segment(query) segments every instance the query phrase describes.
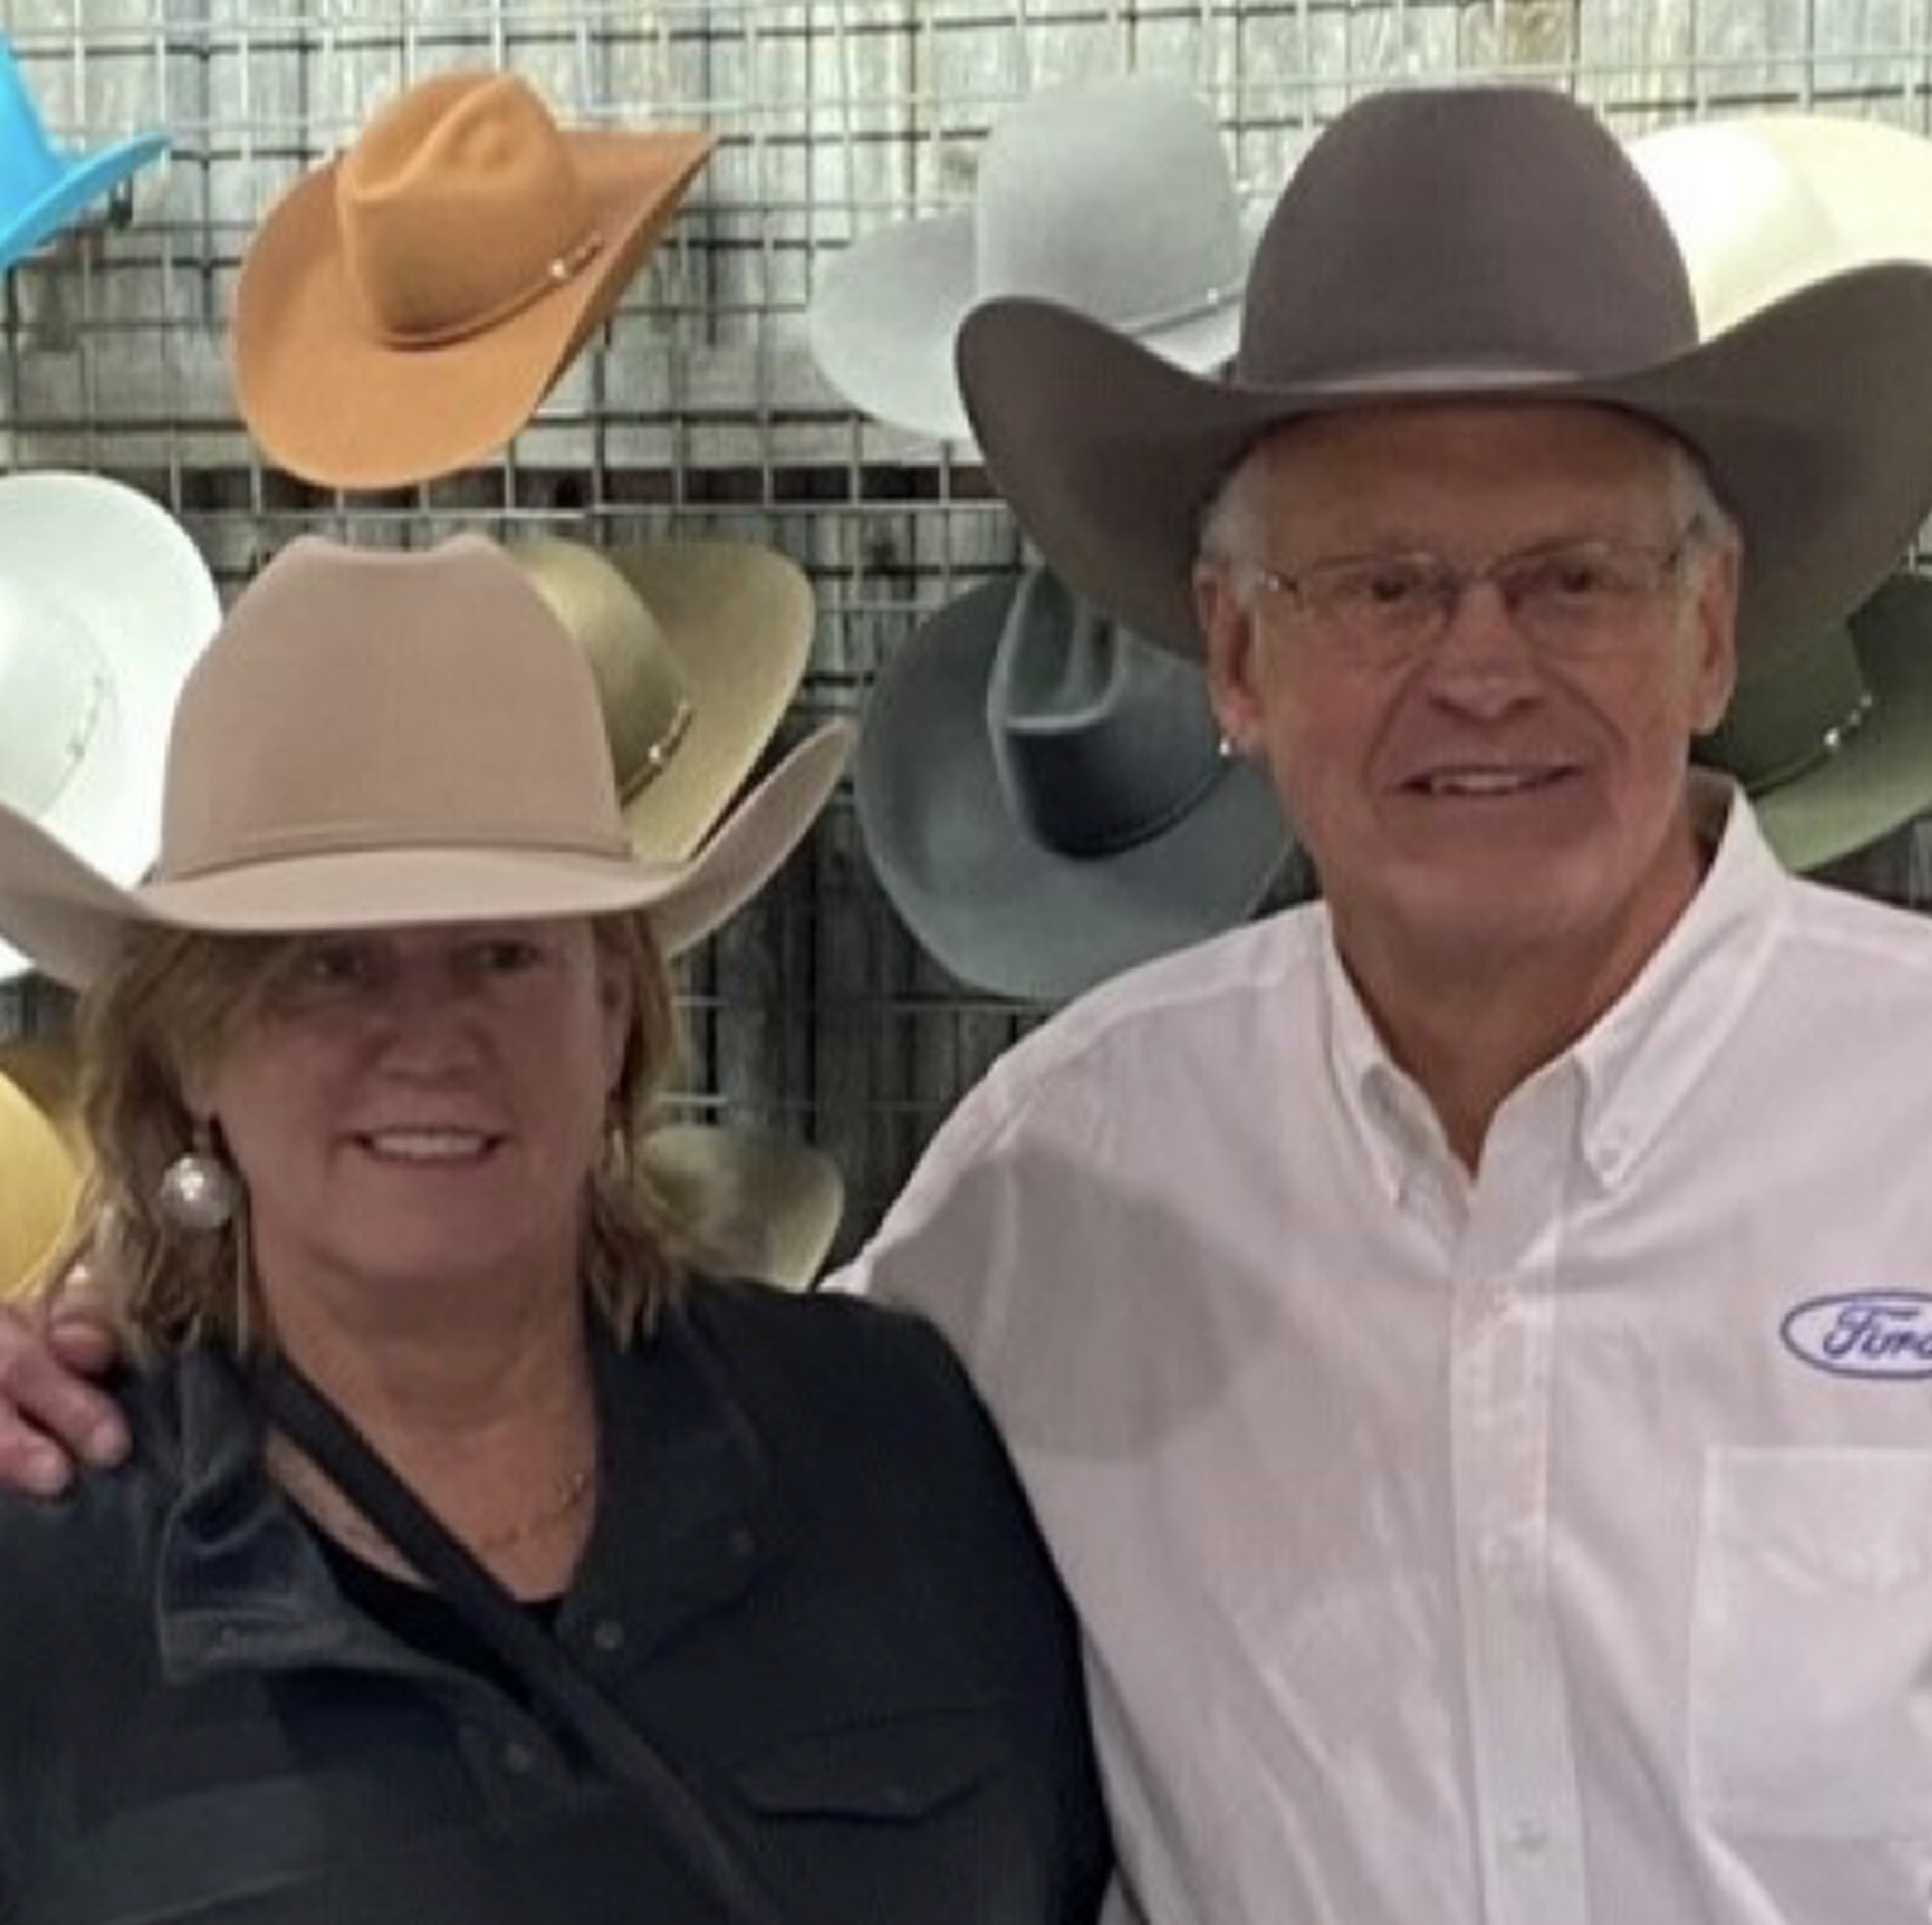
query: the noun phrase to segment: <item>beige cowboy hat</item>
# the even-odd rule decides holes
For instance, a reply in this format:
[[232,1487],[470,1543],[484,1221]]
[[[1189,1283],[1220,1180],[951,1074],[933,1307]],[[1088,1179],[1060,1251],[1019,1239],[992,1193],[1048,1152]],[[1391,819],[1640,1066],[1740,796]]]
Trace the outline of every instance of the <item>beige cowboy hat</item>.
[[168,741],[160,856],[146,880],[121,889],[18,812],[0,808],[0,928],[54,978],[82,987],[102,971],[130,923],[148,921],[216,933],[269,933],[647,910],[667,956],[697,943],[754,895],[802,837],[831,791],[846,758],[851,731],[835,724],[802,742],[734,809],[688,863],[638,860],[627,839],[593,679],[583,651],[502,549],[478,536],[460,536],[421,554],[357,551],[306,536],[282,550],[240,596],[183,688]]
[[1459,399],[1575,400],[1617,406],[1651,420],[1698,451],[1749,544],[1737,632],[1745,662],[1804,644],[1876,587],[1905,551],[1932,498],[1932,266],[1919,259],[1834,270],[1840,255],[1828,212],[1793,178],[1784,234],[1798,287],[1719,335],[1702,337],[1683,258],[1659,203],[1618,142],[1588,111],[1551,90],[1468,85],[1379,94],[1344,110],[1313,144],[1282,194],[1249,272],[1240,349],[1224,380],[1194,377],[1093,319],[1036,300],[1002,299],[979,306],[960,331],[961,383],[992,476],[1057,572],[1145,634],[1192,655],[1201,647],[1190,587],[1201,512],[1224,474],[1270,428],[1312,414],[1391,402]]
[[34,1282],[67,1224],[79,1188],[85,1160],[84,1140],[77,1116],[77,1072],[71,1045],[49,1038],[0,1043],[0,1301],[17,1294]]
[[498,448],[522,427],[592,330],[605,319],[668,223],[714,143],[708,133],[561,130],[533,87],[514,74],[461,71],[422,79],[376,115],[345,154],[306,175],[270,209],[245,254],[231,330],[234,376],[241,414],[266,452],[295,475],[329,487],[371,489],[413,484],[462,468]]
[[[165,728],[184,679],[221,618],[215,582],[191,538],[162,507],[120,483],[88,474],[43,471],[0,477],[0,803],[25,817],[86,863],[119,884],[132,883],[151,863],[159,832]],[[31,963],[8,944],[0,927],[0,981],[23,974]]]
[[1266,210],[1243,210],[1214,115],[1201,98],[1164,77],[1137,75],[1049,90],[1020,103],[993,126],[978,154],[971,209],[905,221],[865,235],[834,259],[808,311],[808,336],[821,371],[859,409],[895,426],[938,439],[970,440],[954,367],[956,329],[977,301],[1023,293],[1057,301],[1133,336],[1152,352],[1197,370],[1216,365],[1234,352],[1242,289]]
[[600,552],[574,541],[546,537],[516,540],[506,551],[589,656],[608,730],[625,823],[633,851],[649,861],[680,862],[691,857],[769,744],[803,678],[817,616],[810,587],[798,566],[771,550],[738,542],[626,545]]
[[844,1187],[835,1162],[816,1148],[768,1132],[713,1124],[674,1123],[655,1128],[645,1140],[644,1158],[694,1207],[698,1229],[719,1257],[747,1279],[796,1291],[808,1290],[818,1277],[838,1231],[844,1208]]

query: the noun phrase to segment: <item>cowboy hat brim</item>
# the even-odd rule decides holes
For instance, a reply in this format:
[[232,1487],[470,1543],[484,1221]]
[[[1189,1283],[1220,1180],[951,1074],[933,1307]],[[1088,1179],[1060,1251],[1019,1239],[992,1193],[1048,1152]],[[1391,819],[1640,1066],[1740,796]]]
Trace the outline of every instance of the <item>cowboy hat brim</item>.
[[1027,832],[1004,802],[985,715],[988,685],[1014,583],[1002,580],[973,589],[932,618],[882,669],[871,698],[855,766],[855,797],[861,829],[885,893],[921,946],[962,982],[1026,1001],[1061,1001],[1140,962],[1237,924],[1255,909],[1291,851],[1277,800],[1264,773],[1243,761],[1229,761],[1203,797],[1155,835],[1103,857],[1064,856]]
[[321,486],[367,489],[411,485],[452,472],[496,451],[523,427],[594,326],[608,313],[668,223],[714,143],[709,134],[690,132],[627,134],[578,130],[563,135],[586,190],[600,246],[584,266],[505,318],[447,344],[401,348],[376,338],[350,278],[339,236],[335,200],[338,160],[305,176],[269,211],[248,251],[237,287],[231,342],[240,413],[265,451],[291,473]]
[[719,542],[625,546],[600,551],[650,610],[676,655],[690,705],[689,726],[661,770],[623,806],[627,834],[636,853],[648,861],[683,862],[702,842],[766,747],[804,677],[817,612],[809,583],[793,562],[753,544]]
[[108,966],[131,924],[153,923],[224,935],[275,935],[337,929],[608,915],[644,908],[667,959],[698,944],[755,895],[802,839],[832,791],[850,749],[850,727],[833,723],[801,743],[743,800],[689,864],[654,864],[580,853],[439,846],[296,856],[122,890],[22,816],[0,807],[0,925],[45,974],[82,990]]
[[[974,215],[959,213],[917,220],[865,237],[834,258],[807,315],[809,339],[818,367],[837,392],[863,413],[919,436],[969,445],[974,440],[954,365],[957,331],[982,295],[976,286]],[[1203,313],[1135,333],[1135,340],[1163,358],[1200,372],[1218,365],[1234,352],[1240,332],[1242,289],[1238,284]],[[1241,214],[1243,273],[1266,224],[1269,210],[1249,208]]]
[[133,137],[75,159],[31,200],[0,221],[0,271],[14,265],[58,230],[71,222],[82,209],[112,192],[122,180],[166,151],[167,137],[157,133]]
[[960,330],[960,381],[992,478],[1053,568],[1079,591],[1149,638],[1193,657],[1201,652],[1191,586],[1201,512],[1231,466],[1267,431],[1301,417],[1368,406],[1449,401],[1579,401],[1621,408],[1651,420],[1697,450],[1748,541],[1737,631],[1742,655],[1767,658],[1798,645],[1862,600],[1897,564],[1932,500],[1932,439],[1921,426],[1932,412],[1932,266],[1889,261],[1837,275],[1780,300],[1735,327],[1662,363],[1611,378],[1580,379],[1561,372],[1430,366],[1339,384],[1253,388],[1191,376],[1087,317],[1052,304],[1015,298],[983,304]]
[[1767,841],[1787,867],[1804,873],[1856,852],[1932,808],[1932,580],[1900,576],[1882,587],[1848,622],[1872,701],[1861,721],[1836,737],[1836,744],[1801,775],[1752,797],[1752,805]]
[[[69,783],[37,821],[41,829],[116,884],[132,884],[152,863],[159,835],[167,724],[189,669],[216,629],[221,610],[214,580],[189,535],[149,498],[100,476],[48,471],[0,478],[0,579],[22,583],[76,615],[101,647],[113,693]],[[0,940],[0,982],[25,972],[31,962]]]
[[740,1275],[786,1290],[805,1291],[818,1279],[844,1213],[844,1186],[835,1163],[821,1150],[780,1136],[714,1125],[683,1123],[663,1126],[649,1133],[642,1150],[647,1166],[683,1190],[690,1190],[702,1232]]

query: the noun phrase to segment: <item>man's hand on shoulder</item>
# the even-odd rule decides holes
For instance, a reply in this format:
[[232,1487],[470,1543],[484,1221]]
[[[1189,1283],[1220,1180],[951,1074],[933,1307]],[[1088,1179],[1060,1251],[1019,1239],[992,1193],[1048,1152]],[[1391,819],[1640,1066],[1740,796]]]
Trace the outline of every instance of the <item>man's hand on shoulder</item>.
[[84,1274],[70,1274],[46,1299],[0,1306],[0,1486],[49,1497],[66,1489],[77,1465],[105,1467],[119,1463],[129,1448],[126,1427],[113,1401],[93,1382],[115,1364],[120,1348],[113,1322]]

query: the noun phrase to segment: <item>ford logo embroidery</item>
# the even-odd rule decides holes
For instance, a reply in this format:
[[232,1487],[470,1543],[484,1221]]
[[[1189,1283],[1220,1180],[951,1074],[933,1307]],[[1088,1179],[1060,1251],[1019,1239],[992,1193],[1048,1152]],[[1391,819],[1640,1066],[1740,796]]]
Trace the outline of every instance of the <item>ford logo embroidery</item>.
[[1813,1298],[1787,1313],[1779,1328],[1784,1345],[1807,1363],[1831,1374],[1860,1378],[1904,1380],[1932,1378],[1932,1294],[1908,1291],[1867,1291]]

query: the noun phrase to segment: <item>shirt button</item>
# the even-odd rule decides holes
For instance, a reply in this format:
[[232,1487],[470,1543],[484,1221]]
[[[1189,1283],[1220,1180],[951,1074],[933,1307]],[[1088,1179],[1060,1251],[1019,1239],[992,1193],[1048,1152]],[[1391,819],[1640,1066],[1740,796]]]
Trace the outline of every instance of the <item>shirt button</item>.
[[1514,1534],[1504,1530],[1495,1530],[1481,1538],[1478,1550],[1479,1563],[1492,1577],[1508,1577],[1521,1563],[1521,1554]]
[[614,1654],[622,1649],[626,1641],[626,1634],[622,1623],[613,1619],[605,1618],[596,1621],[591,1630],[590,1636],[593,1647],[602,1654]]
[[727,1540],[729,1549],[732,1556],[740,1561],[749,1559],[757,1549],[757,1541],[752,1529],[739,1526],[731,1530]]
[[529,1774],[534,1768],[536,1761],[532,1748],[520,1740],[510,1740],[504,1744],[500,1756],[504,1769],[514,1775],[521,1776]]
[[1532,1816],[1524,1815],[1512,1819],[1504,1830],[1505,1842],[1513,1852],[1526,1856],[1538,1855],[1546,1847],[1549,1840],[1548,1828],[1543,1821]]

